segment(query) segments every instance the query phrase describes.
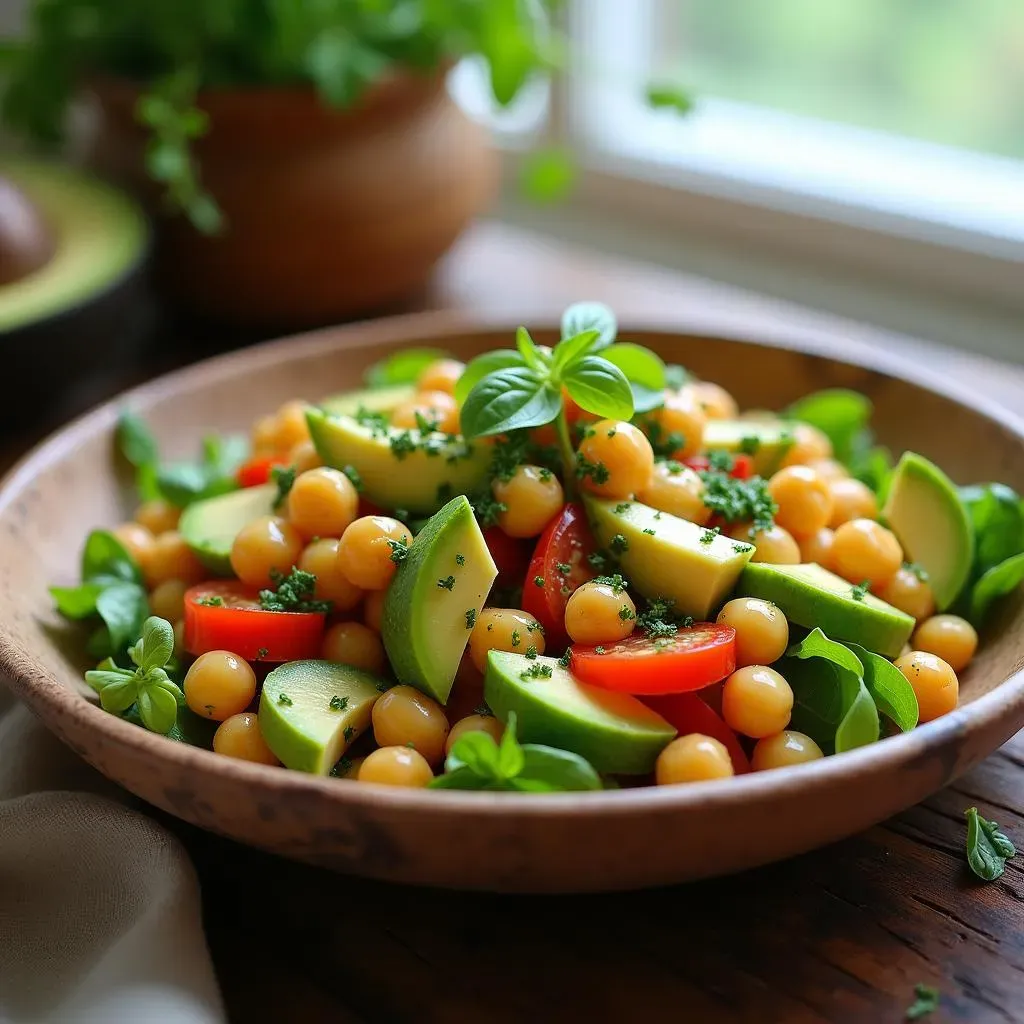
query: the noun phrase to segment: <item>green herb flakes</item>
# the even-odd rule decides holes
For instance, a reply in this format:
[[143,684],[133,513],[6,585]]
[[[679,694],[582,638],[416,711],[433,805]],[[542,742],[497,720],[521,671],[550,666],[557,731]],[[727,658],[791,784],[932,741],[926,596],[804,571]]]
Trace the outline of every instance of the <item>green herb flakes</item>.
[[466,560],[465,555],[461,553],[456,553],[456,561],[457,565],[461,567],[466,565]]
[[520,673],[520,678],[524,680],[549,678],[553,675],[553,671],[550,665],[542,664],[531,664],[527,669]]
[[455,580],[454,574],[437,581],[437,588],[444,589],[450,592],[454,590]]
[[609,546],[614,554],[623,554],[629,550],[629,544],[625,536],[620,533],[614,535],[611,539]]
[[471,608],[465,611],[465,621],[467,630],[472,630],[476,624],[477,616],[476,608]]
[[869,590],[870,584],[870,580],[866,580],[858,584],[851,587],[850,595],[854,601],[863,602]]
[[533,583],[535,587],[542,588],[546,585],[543,576],[538,575],[533,578]]
[[221,597],[214,595],[207,595],[197,600],[195,603],[201,606],[214,607],[221,607],[225,604]]
[[294,567],[286,577],[276,570],[270,574],[276,589],[261,590],[259,594],[260,606],[265,611],[308,613],[326,613],[330,611],[331,601],[313,599],[317,576]]
[[598,584],[609,586],[615,595],[620,594],[628,588],[628,582],[619,574],[607,576],[598,576],[591,582]]
[[278,704],[284,706],[293,706],[294,702],[285,692],[281,692],[278,697]]
[[341,711],[346,709],[348,705],[348,697],[343,697],[336,695],[331,698],[329,704],[329,708],[334,711]]

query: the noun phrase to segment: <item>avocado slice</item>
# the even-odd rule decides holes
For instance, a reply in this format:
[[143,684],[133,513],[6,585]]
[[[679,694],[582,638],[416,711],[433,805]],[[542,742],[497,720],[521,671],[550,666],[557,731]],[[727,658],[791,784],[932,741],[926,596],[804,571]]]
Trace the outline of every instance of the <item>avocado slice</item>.
[[767,477],[776,471],[793,442],[792,424],[779,419],[765,420],[720,420],[708,420],[704,431],[703,444],[705,449],[711,451],[724,451],[734,454],[745,452],[751,455],[755,472]]
[[273,514],[278,489],[275,483],[242,489],[194,503],[185,509],[179,522],[179,531],[184,540],[207,568],[219,575],[231,575],[230,554],[235,537],[246,524],[261,516]]
[[743,570],[737,589],[737,595],[760,598],[776,604],[791,622],[807,628],[820,627],[829,639],[859,644],[868,650],[892,658],[896,657],[912,633],[915,623],[912,617],[816,564],[779,565],[764,563],[752,563]]
[[452,496],[474,491],[487,481],[491,457],[490,446],[479,442],[469,443],[461,437],[435,432],[423,435],[420,431],[361,424],[349,416],[330,416],[317,408],[306,413],[312,440],[324,464],[339,469],[354,468],[360,476],[367,499],[384,508],[409,510],[413,515],[431,515]]
[[332,396],[320,402],[320,409],[332,416],[355,416],[360,409],[375,412],[389,412],[415,395],[415,388],[410,385],[395,385],[385,387],[353,391]]
[[487,703],[501,722],[507,722],[510,713],[515,712],[518,738],[525,743],[544,744],[574,752],[585,758],[600,772],[628,774],[645,774],[653,771],[658,754],[675,737],[677,730],[658,714],[632,696],[580,683],[557,659],[541,656],[531,659],[519,654],[491,650],[483,689]]
[[753,553],[753,547],[636,501],[620,502],[586,496],[584,500],[590,522],[599,545],[609,550],[619,561],[623,572],[642,595],[650,599],[673,599],[676,611],[704,620],[725,600]]
[[974,556],[974,535],[969,515],[958,495],[956,487],[941,469],[918,453],[905,452],[893,472],[882,515],[898,538],[908,560],[920,565],[928,574],[928,580],[939,611],[948,608],[968,581]]
[[448,698],[475,620],[498,572],[466,496],[458,496],[431,517],[415,537],[386,594],[382,617],[381,638],[398,681],[416,687],[444,705]]
[[373,705],[387,687],[386,683],[369,673],[346,665],[320,660],[306,660],[287,663],[273,670],[264,681],[259,710],[260,729],[270,749],[287,768],[326,776],[353,741],[370,726]]

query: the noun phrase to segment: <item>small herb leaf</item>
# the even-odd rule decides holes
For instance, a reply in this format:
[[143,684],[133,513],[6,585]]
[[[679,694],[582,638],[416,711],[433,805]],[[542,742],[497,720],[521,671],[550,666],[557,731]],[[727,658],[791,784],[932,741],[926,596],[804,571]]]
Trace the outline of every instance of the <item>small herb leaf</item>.
[[563,376],[563,382],[572,398],[585,410],[607,419],[629,420],[634,414],[633,397],[629,382],[618,367],[599,356],[589,355],[581,358],[567,368]]
[[660,407],[664,401],[664,390],[666,385],[665,366],[661,359],[649,349],[633,343],[617,343],[602,352],[602,357],[617,366],[627,378],[633,391],[634,407],[636,413],[645,412]]
[[976,807],[966,809],[967,828],[966,853],[969,866],[975,875],[985,881],[993,881],[1003,874],[1006,860],[1016,856],[1016,850],[1012,842],[999,829],[997,824],[980,816]]
[[563,314],[561,322],[561,333],[563,339],[574,337],[588,331],[596,330],[598,334],[597,342],[593,347],[593,352],[610,346],[616,339],[618,327],[615,315],[606,305],[596,302],[581,302],[569,306]]
[[472,360],[467,366],[455,384],[455,398],[460,403],[464,403],[473,388],[485,377],[497,371],[525,365],[518,351],[508,350],[495,350],[486,353]]
[[537,372],[525,367],[500,370],[489,375],[475,385],[466,399],[461,411],[461,419],[464,435],[469,439],[481,436],[504,433],[513,429],[540,426],[550,422],[557,416],[561,408],[561,395],[547,386],[546,382]]

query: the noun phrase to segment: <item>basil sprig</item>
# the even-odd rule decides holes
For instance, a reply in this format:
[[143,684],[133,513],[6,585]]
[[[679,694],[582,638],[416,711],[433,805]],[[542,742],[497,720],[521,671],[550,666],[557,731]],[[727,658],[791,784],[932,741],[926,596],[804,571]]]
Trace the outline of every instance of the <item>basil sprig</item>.
[[1011,841],[999,828],[996,822],[988,820],[980,816],[976,807],[966,809],[967,829],[966,852],[969,867],[976,876],[985,881],[992,881],[1000,877],[1004,871],[1005,862],[1016,855],[1016,849]]

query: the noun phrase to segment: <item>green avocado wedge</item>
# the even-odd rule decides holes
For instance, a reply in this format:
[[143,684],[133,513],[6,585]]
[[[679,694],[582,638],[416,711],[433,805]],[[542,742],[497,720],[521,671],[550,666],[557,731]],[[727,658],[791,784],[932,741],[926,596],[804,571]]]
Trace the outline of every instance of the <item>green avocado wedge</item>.
[[426,522],[409,547],[386,594],[382,617],[382,638],[391,666],[399,682],[416,687],[442,704],[446,703],[474,623],[497,575],[497,569],[465,495],[452,500]]
[[354,417],[361,409],[372,412],[389,412],[415,395],[415,388],[411,385],[394,385],[384,387],[354,391],[331,396],[320,402],[320,408],[329,415]]
[[387,509],[403,508],[414,515],[431,515],[454,495],[470,493],[486,483],[491,459],[491,446],[482,442],[467,442],[460,436],[435,432],[424,434],[419,431],[361,423],[349,416],[331,416],[318,408],[306,413],[311,437],[319,455],[326,465],[343,470],[350,466],[359,473],[367,500]]
[[231,575],[230,554],[235,537],[246,524],[262,516],[273,514],[278,488],[274,483],[243,489],[194,503],[186,508],[182,514],[178,529],[184,540],[207,568],[215,574],[224,576]]
[[260,701],[259,724],[266,743],[286,768],[327,776],[353,741],[370,726],[373,705],[388,685],[371,674],[347,665],[318,660],[288,662],[272,671],[265,680]]
[[784,457],[793,444],[793,423],[782,420],[736,420],[714,419],[707,422],[702,443],[708,451],[724,451],[733,454],[746,453],[752,456],[754,471],[762,476],[771,476],[779,467]]
[[653,771],[658,754],[677,735],[674,727],[634,697],[580,683],[557,659],[540,656],[532,659],[520,654],[492,650],[489,655],[484,687],[486,703],[503,723],[513,711],[516,715],[518,736],[522,742],[546,745],[574,752],[587,760],[600,772],[620,774],[645,774]]
[[952,482],[935,464],[914,452],[905,452],[893,473],[882,515],[899,540],[906,558],[925,570],[938,610],[942,611],[950,606],[968,581],[974,557],[974,534],[969,515]]

